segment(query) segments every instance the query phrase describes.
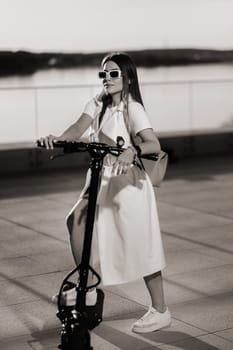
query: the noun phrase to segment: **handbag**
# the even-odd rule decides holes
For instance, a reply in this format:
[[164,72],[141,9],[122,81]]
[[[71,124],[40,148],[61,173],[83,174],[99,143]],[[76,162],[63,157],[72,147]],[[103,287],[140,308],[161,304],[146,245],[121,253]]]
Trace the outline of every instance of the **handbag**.
[[149,159],[143,158],[143,161],[141,158],[141,162],[143,165],[143,167],[146,172],[149,176],[154,187],[160,187],[161,183],[163,180],[165,176],[167,168],[168,162],[168,154],[165,152],[161,150],[158,154],[153,154],[153,159]]
[[[144,170],[149,176],[153,186],[156,187],[160,187],[161,184],[165,176],[167,168],[168,162],[168,154],[162,150],[158,153],[156,153],[148,155],[148,159],[146,155],[143,156],[143,160],[139,156],[139,160],[140,164]],[[124,120],[132,142],[133,146],[135,146],[139,143],[140,137],[138,136],[133,137],[131,130],[128,116],[125,109],[124,109],[123,113],[124,117]]]

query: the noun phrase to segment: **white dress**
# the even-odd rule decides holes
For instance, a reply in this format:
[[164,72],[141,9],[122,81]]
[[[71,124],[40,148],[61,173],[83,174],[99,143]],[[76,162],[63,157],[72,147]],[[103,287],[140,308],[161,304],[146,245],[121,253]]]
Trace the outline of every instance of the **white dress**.
[[[118,175],[111,175],[113,162],[117,159],[113,156],[109,155],[105,157],[98,196],[92,246],[91,265],[95,268],[99,264],[102,281],[104,286],[125,283],[151,274],[161,270],[165,267],[165,259],[154,192],[149,176],[138,167],[132,165],[126,174]],[[107,108],[101,123],[98,135],[98,141],[110,144],[115,144],[117,136],[122,136],[125,141],[124,147],[130,146],[130,138],[123,118],[123,103],[116,107]],[[78,201],[72,209],[68,217],[68,227],[71,234],[79,234],[81,243],[84,225],[80,225],[80,213],[87,200],[84,195],[90,183],[90,173],[88,173],[85,186]],[[129,114],[131,125],[136,135],[140,130],[152,127],[142,105],[132,100],[129,104]],[[100,107],[97,107],[95,101],[90,100],[83,111],[92,116],[95,124]]]

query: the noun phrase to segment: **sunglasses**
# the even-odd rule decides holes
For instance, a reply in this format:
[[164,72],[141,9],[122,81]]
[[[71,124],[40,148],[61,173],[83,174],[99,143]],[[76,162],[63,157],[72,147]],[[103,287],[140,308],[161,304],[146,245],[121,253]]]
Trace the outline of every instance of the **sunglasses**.
[[122,75],[120,70],[112,70],[108,72],[106,71],[102,71],[98,73],[99,78],[102,79],[110,78],[111,79],[117,79],[121,77]]

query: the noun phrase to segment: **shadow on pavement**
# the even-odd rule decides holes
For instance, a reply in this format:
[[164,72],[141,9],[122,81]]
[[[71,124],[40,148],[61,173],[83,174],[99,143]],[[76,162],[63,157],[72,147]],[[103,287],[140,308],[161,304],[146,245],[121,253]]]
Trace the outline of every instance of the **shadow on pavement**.
[[[132,332],[132,336],[119,330],[113,328],[106,325],[102,324],[93,332],[106,341],[123,350],[129,350],[156,349],[160,350],[159,345],[168,344],[172,343],[171,339],[173,338],[173,343],[179,342],[179,349],[190,350],[194,349],[203,350],[217,350],[219,349],[197,338],[192,337],[188,334],[182,332],[168,331],[162,331],[145,334],[140,334],[141,340],[137,336],[136,338]],[[160,344],[157,346],[153,345],[153,341]]]

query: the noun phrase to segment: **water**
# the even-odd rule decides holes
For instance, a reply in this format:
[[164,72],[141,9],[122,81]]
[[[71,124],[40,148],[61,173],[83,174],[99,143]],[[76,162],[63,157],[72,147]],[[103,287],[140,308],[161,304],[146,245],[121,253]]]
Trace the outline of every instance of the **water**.
[[[206,131],[222,132],[226,130],[233,130],[233,65],[215,64],[211,65],[198,65],[177,67],[139,68],[138,73],[144,102],[153,127],[159,134],[191,134]],[[16,76],[5,78],[0,78],[0,120],[1,124],[0,135],[0,143],[32,142],[42,135],[51,134],[58,135],[72,123],[80,115],[87,100],[101,89],[101,82],[98,78],[98,68],[87,68],[78,69],[54,69],[39,71],[29,76],[24,77]]]
[[[97,68],[85,67],[87,68],[57,69],[41,70],[29,76],[22,77],[20,76],[15,76],[3,78],[0,78],[0,88],[33,87],[56,86],[85,85],[102,85],[97,76],[99,69]],[[196,65],[176,67],[178,66],[170,67],[146,68],[138,68],[139,81],[142,83],[162,82],[197,81],[203,80],[212,81],[220,81],[224,80],[231,81],[233,80],[233,65],[227,64],[209,64],[207,65]]]

